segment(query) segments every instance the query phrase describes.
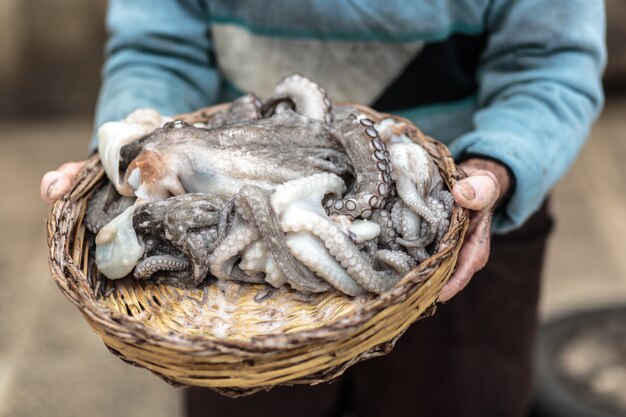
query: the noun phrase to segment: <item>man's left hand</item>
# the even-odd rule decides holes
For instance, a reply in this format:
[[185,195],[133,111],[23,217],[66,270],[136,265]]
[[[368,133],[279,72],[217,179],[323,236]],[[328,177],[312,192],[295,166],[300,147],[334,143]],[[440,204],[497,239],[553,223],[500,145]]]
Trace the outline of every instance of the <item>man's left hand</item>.
[[508,193],[510,186],[510,178],[506,168],[495,161],[473,158],[460,163],[459,167],[465,171],[468,177],[458,182],[453,188],[452,193],[458,205],[471,210],[469,227],[463,244],[459,253],[457,266],[452,276],[444,286],[439,296],[439,301],[444,302],[450,300],[467,285],[475,273],[485,266],[489,257],[491,232],[491,223],[493,211]]

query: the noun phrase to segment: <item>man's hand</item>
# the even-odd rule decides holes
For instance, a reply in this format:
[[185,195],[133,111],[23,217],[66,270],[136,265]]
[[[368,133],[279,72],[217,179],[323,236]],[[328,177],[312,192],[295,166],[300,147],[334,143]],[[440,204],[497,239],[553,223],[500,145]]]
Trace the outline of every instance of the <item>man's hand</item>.
[[41,197],[44,202],[51,205],[64,194],[69,191],[75,177],[85,164],[85,160],[78,162],[71,162],[61,165],[57,170],[47,172],[43,177],[41,181],[40,190]]
[[463,245],[460,250],[456,269],[450,279],[443,288],[439,296],[439,301],[444,302],[452,298],[468,284],[474,274],[485,266],[489,257],[491,230],[491,223],[493,211],[508,193],[510,186],[510,179],[506,168],[496,162],[488,160],[473,158],[458,164],[466,173],[468,177],[458,182],[453,188],[452,193],[457,204],[471,210],[469,227]]

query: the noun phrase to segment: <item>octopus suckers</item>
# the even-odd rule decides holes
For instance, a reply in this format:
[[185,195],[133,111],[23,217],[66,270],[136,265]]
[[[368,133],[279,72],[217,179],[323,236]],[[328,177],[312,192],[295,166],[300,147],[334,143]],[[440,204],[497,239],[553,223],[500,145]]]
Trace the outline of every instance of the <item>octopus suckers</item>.
[[368,118],[366,117],[364,117],[359,120],[362,125],[368,127],[372,127],[374,126],[374,122]]
[[371,138],[377,138],[378,134],[378,133],[375,128],[371,127],[369,127],[365,129],[365,133]]

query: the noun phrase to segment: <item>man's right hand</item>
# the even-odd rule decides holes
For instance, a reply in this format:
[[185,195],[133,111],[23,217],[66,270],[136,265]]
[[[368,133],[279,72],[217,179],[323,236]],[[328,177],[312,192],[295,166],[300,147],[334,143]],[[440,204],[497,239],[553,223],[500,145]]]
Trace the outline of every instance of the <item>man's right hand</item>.
[[81,161],[77,162],[69,162],[62,165],[56,170],[47,172],[42,178],[40,188],[41,197],[43,201],[51,205],[69,190],[75,177],[84,165],[86,161]]

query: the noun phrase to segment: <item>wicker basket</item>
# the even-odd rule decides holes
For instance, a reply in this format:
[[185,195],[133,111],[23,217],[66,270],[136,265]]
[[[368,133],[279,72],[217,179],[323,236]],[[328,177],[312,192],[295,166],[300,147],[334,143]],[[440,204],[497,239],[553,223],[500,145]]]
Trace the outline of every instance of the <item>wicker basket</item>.
[[[335,379],[356,362],[388,353],[411,323],[434,313],[435,302],[443,285],[453,271],[468,222],[468,212],[458,207],[453,209],[450,227],[442,242],[442,250],[412,270],[391,290],[379,296],[345,297],[332,292],[306,297],[291,291],[280,291],[266,298],[258,297],[263,285],[228,283],[210,284],[203,288],[187,290],[128,279],[109,281],[97,272],[93,255],[95,237],[85,229],[83,218],[89,197],[101,182],[106,180],[98,156],[93,156],[87,163],[70,192],[55,203],[47,224],[51,273],[61,291],[77,307],[91,327],[98,333],[110,351],[128,363],[148,369],[172,384],[208,387],[228,396],[245,395],[277,385],[314,384]],[[423,134],[406,119],[394,117],[411,125],[409,135],[432,155],[449,188],[463,175],[456,167],[446,147]],[[191,122],[205,121],[229,104],[222,104],[179,117]],[[374,120],[390,117],[363,106],[350,104]]]

